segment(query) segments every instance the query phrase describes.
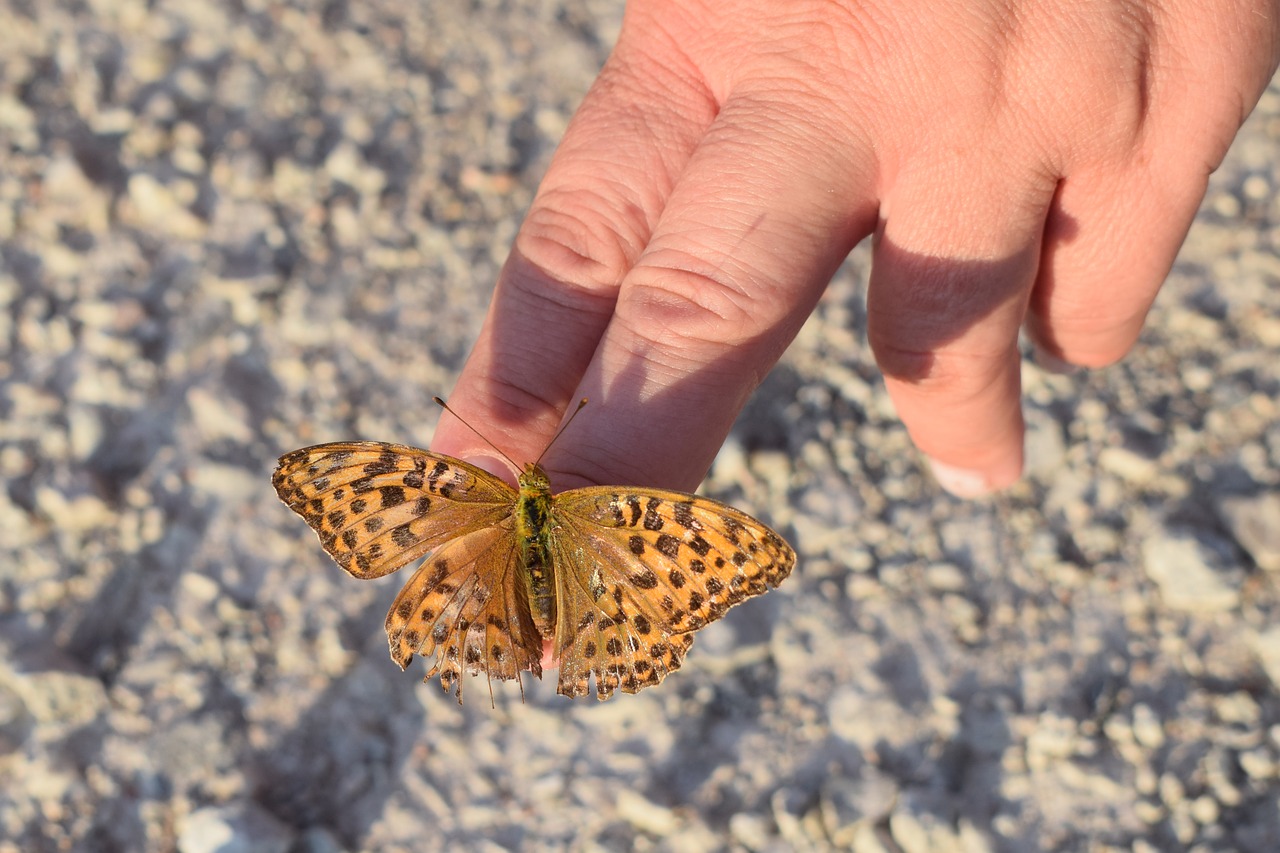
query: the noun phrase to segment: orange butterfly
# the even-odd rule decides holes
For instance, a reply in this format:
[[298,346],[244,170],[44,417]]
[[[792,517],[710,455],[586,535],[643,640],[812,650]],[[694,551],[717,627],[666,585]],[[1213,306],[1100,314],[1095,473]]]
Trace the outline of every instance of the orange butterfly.
[[381,577],[427,555],[398,595],[385,620],[392,658],[405,669],[415,653],[435,659],[426,677],[440,675],[442,686],[462,700],[461,672],[508,680],[527,670],[540,678],[543,638],[552,639],[559,664],[558,693],[572,697],[588,694],[590,677],[601,700],[618,688],[633,694],[679,668],[696,630],[721,617],[731,606],[780,584],[795,566],[795,552],[779,535],[753,517],[712,499],[674,491],[614,486],[579,488],[552,495],[548,475],[537,462],[527,464],[518,478],[518,491],[486,471],[455,458],[404,445],[355,440],[308,447],[282,455],[272,480],[279,497],[317,532],[326,551],[348,572],[359,579]]

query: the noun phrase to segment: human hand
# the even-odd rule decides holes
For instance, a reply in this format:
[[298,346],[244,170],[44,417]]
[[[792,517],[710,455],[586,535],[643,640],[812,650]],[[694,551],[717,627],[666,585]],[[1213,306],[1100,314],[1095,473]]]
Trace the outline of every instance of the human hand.
[[[573,399],[592,397],[567,440],[544,460],[558,489],[590,483],[633,483],[690,489],[698,484],[747,398],[797,332],[845,255],[868,233],[875,236],[868,297],[868,336],[898,412],[945,487],[960,494],[978,494],[1011,484],[1023,468],[1017,333],[1024,324],[1039,349],[1070,364],[1101,367],[1131,348],[1217,165],[1277,66],[1280,4],[1261,0],[1143,2],[836,0],[637,0],[628,6],[619,42],[563,139],[502,272],[487,320],[449,403],[519,460],[537,458]],[[455,455],[492,455],[468,429],[446,414],[432,448]]]

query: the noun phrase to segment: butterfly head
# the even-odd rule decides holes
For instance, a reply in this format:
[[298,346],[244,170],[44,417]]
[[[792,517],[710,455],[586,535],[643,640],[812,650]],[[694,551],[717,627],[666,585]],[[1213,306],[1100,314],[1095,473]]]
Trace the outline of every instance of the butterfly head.
[[518,477],[519,486],[522,493],[550,494],[550,478],[544,469],[536,462],[531,462],[526,464],[523,470]]

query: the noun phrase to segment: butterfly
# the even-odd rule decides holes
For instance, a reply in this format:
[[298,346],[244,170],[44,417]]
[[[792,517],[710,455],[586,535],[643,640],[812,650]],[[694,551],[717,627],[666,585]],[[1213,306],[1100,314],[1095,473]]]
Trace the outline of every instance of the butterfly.
[[658,683],[680,666],[696,632],[739,602],[777,586],[794,568],[795,552],[781,536],[754,518],[718,501],[678,491],[598,485],[552,494],[549,477],[538,461],[524,465],[515,490],[500,478],[462,460],[410,446],[370,441],[349,441],[307,447],[282,455],[272,480],[278,496],[316,531],[324,548],[345,571],[358,578],[377,578],[426,557],[398,594],[385,621],[392,659],[405,670],[415,654],[433,659],[425,681],[439,674],[442,687],[462,702],[462,673],[519,681],[524,670],[541,679],[543,638],[551,640],[559,666],[557,693],[571,697],[589,694],[592,678],[598,699],[608,699],[618,687],[629,694]]

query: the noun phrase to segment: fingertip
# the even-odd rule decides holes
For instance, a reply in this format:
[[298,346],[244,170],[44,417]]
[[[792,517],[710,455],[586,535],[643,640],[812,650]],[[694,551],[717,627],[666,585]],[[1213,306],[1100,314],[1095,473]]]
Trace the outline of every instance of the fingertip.
[[969,499],[990,495],[1016,482],[1021,474],[1021,462],[990,470],[969,469],[949,464],[926,456],[931,471],[936,481],[944,490],[957,497]]

